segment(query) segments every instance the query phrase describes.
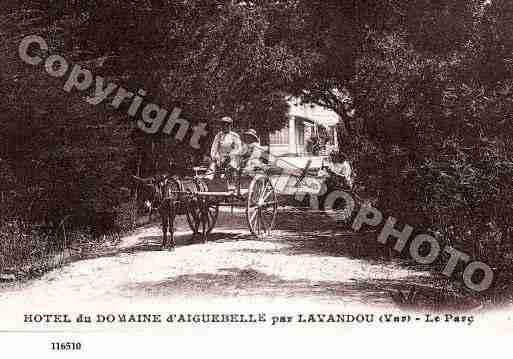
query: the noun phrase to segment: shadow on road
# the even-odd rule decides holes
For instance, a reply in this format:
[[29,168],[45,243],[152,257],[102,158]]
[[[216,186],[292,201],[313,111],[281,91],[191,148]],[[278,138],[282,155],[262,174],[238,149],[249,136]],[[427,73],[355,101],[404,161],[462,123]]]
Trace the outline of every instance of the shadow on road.
[[[465,300],[448,295],[442,287],[433,286],[427,279],[422,284],[417,276],[396,280],[354,280],[346,283],[342,282],[315,282],[304,280],[287,280],[275,275],[270,275],[253,269],[231,268],[219,269],[216,273],[200,273],[181,275],[157,282],[141,282],[128,285],[121,289],[136,295],[146,296],[191,297],[210,298],[231,296],[243,299],[250,297],[256,298],[260,297],[285,299],[290,298],[313,299],[317,302],[348,304],[361,303],[386,307],[393,303],[405,310],[411,309],[420,310],[440,311],[444,310],[461,311],[467,310],[477,307],[476,303],[470,300]],[[414,301],[406,302],[400,299],[401,296],[407,296],[414,288],[423,290],[414,293]]]
[[[394,279],[384,279],[362,278],[340,281],[330,281],[288,280],[277,275],[261,272],[251,268],[229,268],[212,270],[209,274],[204,268],[198,268],[199,273],[183,274],[156,282],[139,282],[128,285],[125,290],[143,295],[186,296],[223,296],[286,297],[313,298],[317,300],[336,301],[351,303],[388,304],[394,303],[404,309],[410,308],[436,310],[463,310],[476,307],[476,303],[471,296],[467,295],[450,280],[434,273],[427,275],[428,267],[424,272],[413,271],[411,276]],[[319,258],[340,257],[362,260],[371,265],[411,268],[411,263],[401,260],[385,246],[377,242],[377,233],[366,232],[354,233],[324,214],[298,210],[281,211],[276,223],[276,233],[261,245],[253,244],[229,247],[220,251],[227,251],[224,255],[251,255],[257,258],[261,255],[294,256],[306,255]],[[247,229],[243,218],[224,213],[220,217],[219,225],[214,232],[209,235],[208,242],[223,243],[247,241],[255,239]],[[134,242],[128,246],[108,255],[160,250],[162,238],[153,231],[152,235],[145,235],[142,231]],[[202,240],[182,231],[187,228],[181,227],[182,232],[174,236],[177,248],[193,245],[202,245]]]

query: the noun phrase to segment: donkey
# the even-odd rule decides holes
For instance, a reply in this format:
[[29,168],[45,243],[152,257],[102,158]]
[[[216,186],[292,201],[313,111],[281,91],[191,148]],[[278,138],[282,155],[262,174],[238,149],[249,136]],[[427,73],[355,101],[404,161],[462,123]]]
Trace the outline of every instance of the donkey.
[[148,201],[152,207],[157,209],[160,215],[161,219],[163,235],[162,250],[167,247],[168,231],[169,230],[171,243],[170,248],[174,248],[174,221],[177,214],[177,210],[179,203],[178,192],[180,188],[179,184],[174,178],[162,176],[155,178],[144,179],[136,176],[132,176],[133,180],[140,186],[142,196],[144,201]]

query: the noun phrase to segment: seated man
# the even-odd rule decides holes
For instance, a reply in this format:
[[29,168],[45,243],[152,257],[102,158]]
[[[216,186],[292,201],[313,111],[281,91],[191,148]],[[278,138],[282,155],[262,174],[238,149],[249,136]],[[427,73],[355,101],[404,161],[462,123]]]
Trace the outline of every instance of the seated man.
[[242,151],[242,143],[239,135],[232,130],[233,120],[229,117],[224,117],[220,120],[221,126],[221,131],[216,134],[211,149],[211,157],[212,161],[210,165],[210,168],[212,172],[209,179],[213,179],[215,175],[220,169],[224,169],[230,180],[233,170],[239,168],[240,162],[240,158]]

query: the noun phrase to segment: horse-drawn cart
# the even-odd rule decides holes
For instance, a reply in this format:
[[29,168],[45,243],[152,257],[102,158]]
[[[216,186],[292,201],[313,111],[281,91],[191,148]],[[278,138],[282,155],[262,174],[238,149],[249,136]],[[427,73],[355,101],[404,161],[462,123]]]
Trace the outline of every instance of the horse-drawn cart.
[[[193,233],[201,235],[205,241],[207,235],[212,231],[216,223],[220,207],[232,207],[244,208],[248,228],[255,237],[262,238],[270,235],[274,226],[278,207],[278,200],[274,187],[268,174],[262,171],[250,175],[248,174],[236,176],[234,185],[225,178],[217,178],[209,181],[206,175],[196,175],[197,190],[193,193],[177,192],[181,196],[190,196],[189,205],[186,214],[189,225]],[[196,171],[203,170],[195,167]]]
[[235,175],[224,172],[217,173],[218,177],[211,179],[208,173],[209,169],[202,167],[194,167],[195,176],[166,176],[156,179],[149,180],[137,179],[150,189],[148,202],[153,202],[161,214],[163,230],[163,247],[167,240],[167,228],[173,235],[173,224],[175,215],[185,215],[190,228],[194,234],[206,241],[209,233],[213,230],[216,224],[220,207],[227,207],[244,209],[246,222],[249,230],[257,239],[263,239],[271,235],[274,227],[279,205],[278,195],[292,195],[303,192],[313,194],[319,193],[323,183],[313,176],[309,175],[310,160],[302,170],[297,168],[285,170],[278,167],[256,168],[251,171],[236,170]]

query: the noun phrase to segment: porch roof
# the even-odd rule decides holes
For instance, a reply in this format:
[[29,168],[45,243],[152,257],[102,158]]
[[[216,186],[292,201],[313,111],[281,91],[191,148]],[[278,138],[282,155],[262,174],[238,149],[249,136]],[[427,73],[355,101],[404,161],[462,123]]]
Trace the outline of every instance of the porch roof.
[[297,98],[291,96],[288,100],[289,107],[289,116],[293,116],[301,119],[305,121],[316,123],[322,125],[326,127],[336,125],[339,121],[339,116],[333,111],[312,103],[307,103],[301,104],[301,101]]

